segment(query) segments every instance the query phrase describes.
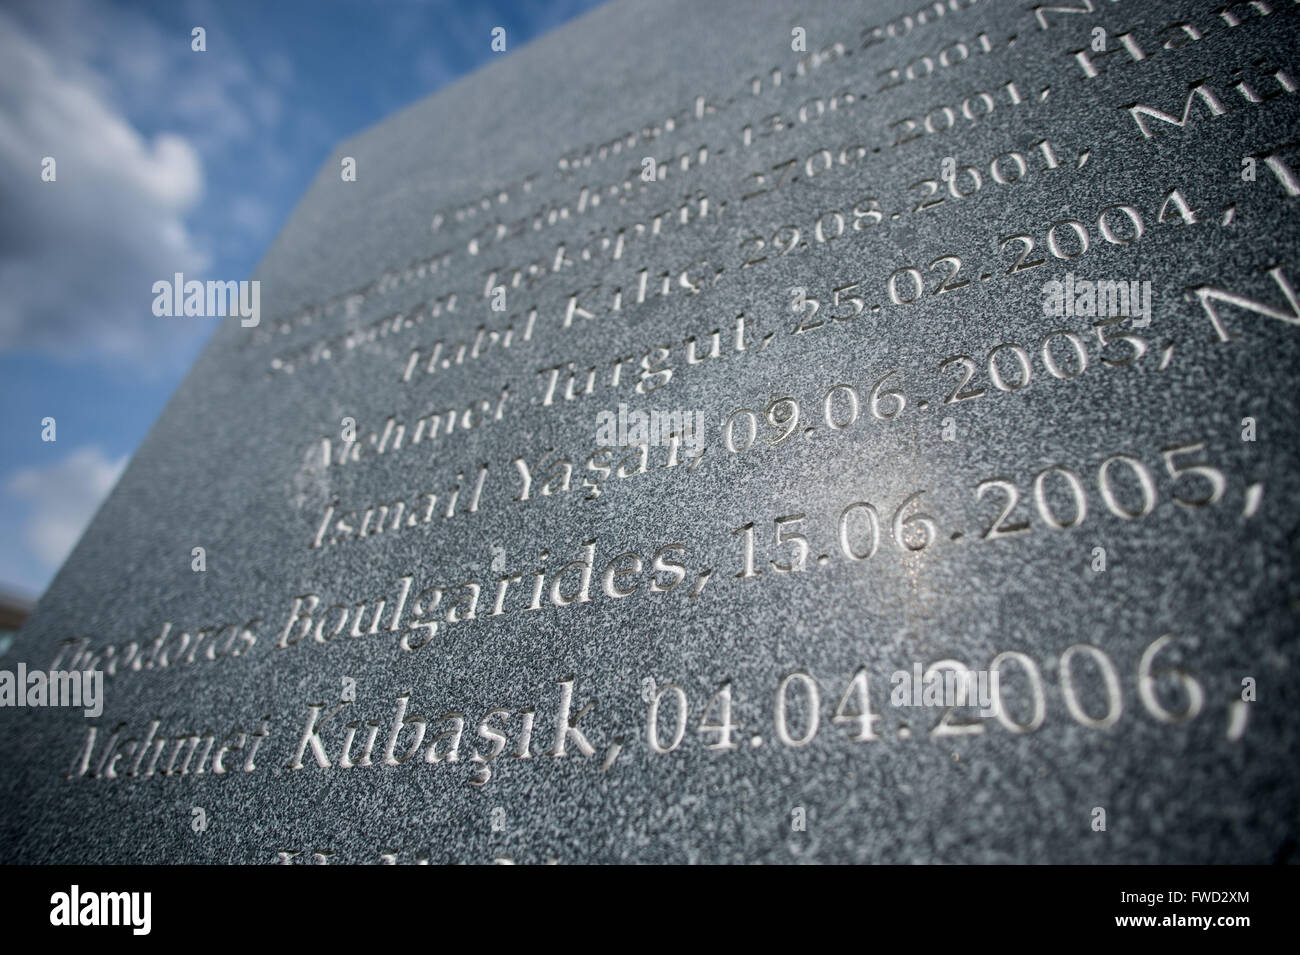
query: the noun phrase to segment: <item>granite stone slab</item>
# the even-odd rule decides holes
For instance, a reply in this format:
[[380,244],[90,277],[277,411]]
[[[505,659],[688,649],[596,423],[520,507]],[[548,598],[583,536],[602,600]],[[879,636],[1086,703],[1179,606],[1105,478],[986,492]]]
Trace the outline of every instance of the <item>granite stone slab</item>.
[[[0,665],[104,671],[104,710],[0,707],[0,844],[5,862],[273,863],[490,862],[1266,862],[1294,860],[1297,828],[1297,560],[1300,166],[1296,3],[956,1],[860,4],[660,0],[608,4],[338,145],[260,265],[260,323],[224,320]],[[997,681],[994,716],[938,694],[943,672]]]

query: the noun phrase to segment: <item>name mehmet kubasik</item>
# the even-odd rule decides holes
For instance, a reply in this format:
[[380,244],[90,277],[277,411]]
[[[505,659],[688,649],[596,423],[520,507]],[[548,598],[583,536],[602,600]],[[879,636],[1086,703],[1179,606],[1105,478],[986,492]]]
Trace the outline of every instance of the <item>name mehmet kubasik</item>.
[[47,672],[36,670],[28,672],[25,663],[18,663],[17,672],[0,669],[0,707],[83,707],[85,716],[91,718],[100,717],[103,707],[103,672],[98,670],[76,671],[52,670]]

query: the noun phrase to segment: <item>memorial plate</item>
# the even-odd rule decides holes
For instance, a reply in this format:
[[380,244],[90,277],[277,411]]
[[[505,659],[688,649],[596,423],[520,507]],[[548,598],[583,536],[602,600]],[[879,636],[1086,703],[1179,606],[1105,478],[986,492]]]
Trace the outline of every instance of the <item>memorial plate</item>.
[[0,708],[0,840],[6,861],[100,863],[794,862],[1268,862],[1294,859],[1297,815],[1297,496],[1300,492],[1300,243],[1300,70],[1296,3],[914,1],[861,4],[660,1],[610,3],[337,146],[259,267],[260,314],[225,319],[3,660],[6,670],[102,672],[102,713],[27,705]]

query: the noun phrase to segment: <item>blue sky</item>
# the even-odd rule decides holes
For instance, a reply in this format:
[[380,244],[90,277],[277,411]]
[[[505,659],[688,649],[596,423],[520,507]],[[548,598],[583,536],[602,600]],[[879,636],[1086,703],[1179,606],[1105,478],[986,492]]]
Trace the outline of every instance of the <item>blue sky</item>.
[[[247,278],[335,143],[497,57],[490,47],[492,28],[503,26],[510,50],[586,11],[601,0],[542,2],[477,0],[308,0],[114,3],[107,0],[8,0],[0,10],[0,444],[0,589],[34,598],[43,590],[220,319],[167,322],[151,315],[152,282],[180,270],[194,278]],[[56,419],[56,441],[41,441],[42,418]],[[206,52],[191,50],[191,30],[206,30]],[[56,181],[41,181],[42,160],[55,158]]]

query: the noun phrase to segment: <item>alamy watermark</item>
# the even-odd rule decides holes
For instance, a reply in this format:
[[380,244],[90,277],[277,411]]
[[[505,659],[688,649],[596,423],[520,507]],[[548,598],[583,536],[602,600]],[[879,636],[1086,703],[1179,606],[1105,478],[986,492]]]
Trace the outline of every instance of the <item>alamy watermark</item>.
[[898,707],[924,706],[961,707],[980,707],[979,717],[995,717],[1000,713],[999,670],[971,670],[959,664],[942,662],[933,665],[926,671],[920,662],[913,664],[911,671],[903,670],[895,671],[891,676],[891,705]]
[[25,663],[18,663],[17,672],[0,669],[0,707],[82,707],[87,718],[97,718],[103,713],[103,672],[99,670],[74,671],[52,670],[47,672],[36,670],[29,673]]
[[603,447],[627,447],[640,445],[659,446],[677,443],[689,454],[696,454],[703,448],[705,424],[703,410],[629,410],[626,403],[619,403],[617,411],[601,410],[597,415],[596,441]]
[[175,273],[173,281],[159,280],[151,287],[155,297],[152,308],[156,317],[221,317],[240,315],[242,327],[256,327],[260,321],[260,281],[186,281],[182,273]]
[[1145,327],[1150,324],[1152,303],[1151,280],[1129,281],[1105,279],[1097,280],[1076,280],[1074,273],[1067,273],[1064,281],[1052,280],[1043,285],[1043,311],[1046,316],[1129,317],[1134,327]]
[[131,928],[133,935],[148,935],[151,930],[151,911],[152,893],[147,891],[83,891],[74,883],[68,892],[56,892],[50,896],[51,909],[49,920],[52,926],[122,926]]

